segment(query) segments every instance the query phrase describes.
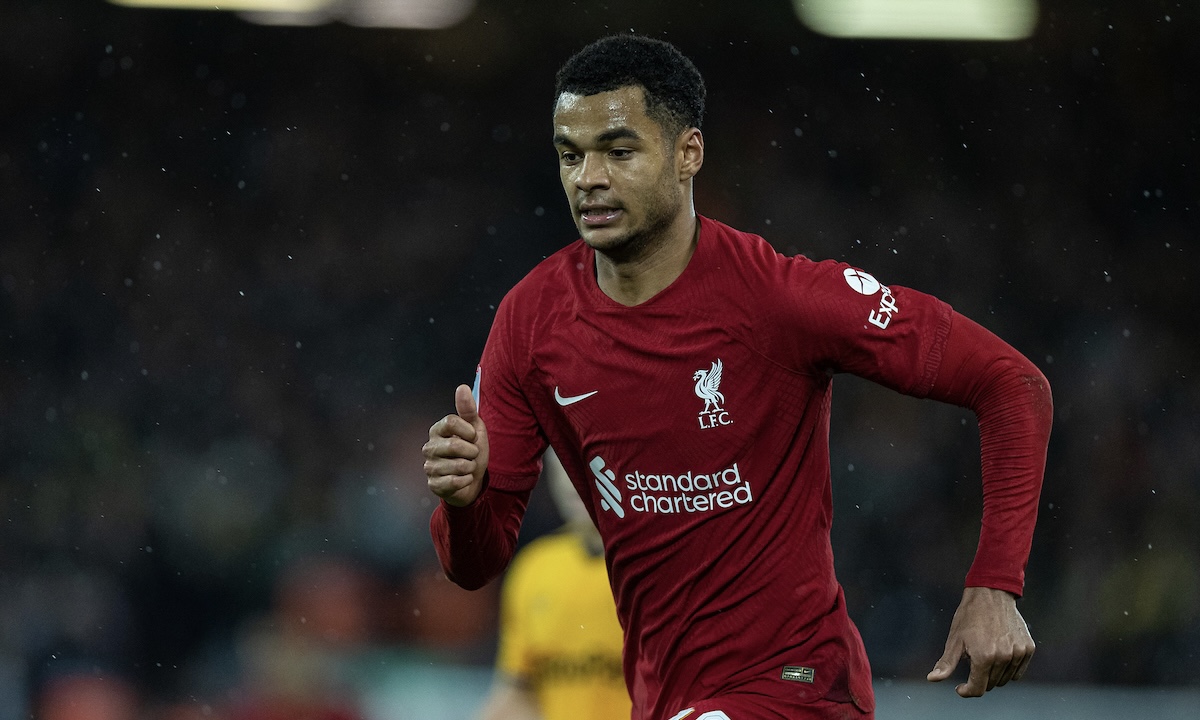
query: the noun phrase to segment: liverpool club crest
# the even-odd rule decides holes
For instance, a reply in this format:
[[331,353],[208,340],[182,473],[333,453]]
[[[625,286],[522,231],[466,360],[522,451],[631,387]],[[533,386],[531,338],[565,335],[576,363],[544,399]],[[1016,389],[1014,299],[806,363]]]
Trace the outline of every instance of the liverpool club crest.
[[707,429],[732,423],[728,412],[724,409],[725,397],[720,391],[723,371],[723,362],[719,358],[711,364],[710,368],[697,370],[693,375],[695,394],[704,401],[704,406],[697,416],[701,429]]

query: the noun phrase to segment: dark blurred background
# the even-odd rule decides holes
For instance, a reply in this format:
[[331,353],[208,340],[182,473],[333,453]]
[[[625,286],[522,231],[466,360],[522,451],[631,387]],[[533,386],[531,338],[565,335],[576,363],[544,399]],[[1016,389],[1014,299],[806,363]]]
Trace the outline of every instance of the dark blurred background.
[[[788,2],[480,1],[465,19],[444,30],[260,26],[232,13],[131,9],[88,0],[3,1],[0,19],[0,718],[298,718],[415,717],[425,677],[485,680],[494,649],[496,586],[466,594],[440,576],[426,527],[432,507],[419,457],[429,424],[452,408],[452,387],[471,378],[497,302],[534,263],[576,238],[558,182],[549,124],[554,70],[573,50],[604,33],[633,30],[673,41],[695,60],[709,84],[705,166],[697,181],[697,211],[764,236],[782,252],[849,261],[883,280],[936,294],[1014,344],[1046,373],[1055,392],[1056,422],[1022,609],[1040,646],[1028,683],[1200,685],[1200,312],[1197,308],[1200,22],[1192,3],[1043,0],[1035,35],[1013,43],[834,40],[805,28]],[[976,545],[980,502],[976,424],[968,411],[891,394],[852,377],[836,381],[832,444],[838,570],[880,681],[922,678],[938,657]],[[522,533],[523,542],[555,527],[559,518],[540,488]],[[69,715],[84,704],[130,715]]]

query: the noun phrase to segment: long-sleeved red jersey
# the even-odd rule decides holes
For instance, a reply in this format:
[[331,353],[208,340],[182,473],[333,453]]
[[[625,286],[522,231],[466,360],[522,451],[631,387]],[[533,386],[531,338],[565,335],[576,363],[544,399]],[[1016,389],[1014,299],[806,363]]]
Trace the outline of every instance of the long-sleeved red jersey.
[[580,240],[542,262],[501,303],[480,364],[480,413],[491,439],[487,487],[475,502],[461,509],[441,503],[430,522],[435,544],[447,575],[466,588],[479,587],[501,573],[514,553],[520,522],[547,443],[553,446],[602,534],[616,606],[626,637],[624,664],[635,720],[665,720],[697,700],[746,692],[786,710],[822,698],[874,708],[868,660],[835,576],[830,537],[832,514],[828,436],[832,376],[847,371],[914,397],[933,397],[973,408],[980,418],[984,479],[983,534],[967,582],[1022,593],[1049,433],[1049,389],[1041,373],[1012,348],[931,296],[880,281],[845,264],[781,256],[762,239],[702,217],[696,251],[680,278],[648,301],[630,308],[608,299],[595,282],[594,252]]

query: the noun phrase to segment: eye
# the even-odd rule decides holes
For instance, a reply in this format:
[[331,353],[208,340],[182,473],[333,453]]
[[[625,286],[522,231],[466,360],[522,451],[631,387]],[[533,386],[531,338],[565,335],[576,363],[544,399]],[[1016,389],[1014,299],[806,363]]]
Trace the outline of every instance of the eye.
[[570,151],[562,151],[560,154],[560,161],[564,164],[568,165],[577,163],[581,157],[577,153]]
[[626,158],[632,155],[633,150],[626,148],[615,148],[609,151],[609,155],[615,158],[621,159]]

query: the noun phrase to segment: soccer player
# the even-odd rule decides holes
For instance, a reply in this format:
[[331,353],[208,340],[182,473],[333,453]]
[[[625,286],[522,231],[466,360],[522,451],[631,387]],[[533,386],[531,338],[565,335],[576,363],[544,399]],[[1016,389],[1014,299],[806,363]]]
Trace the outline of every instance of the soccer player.
[[622,34],[597,40],[570,58],[558,72],[552,129],[563,187],[581,238],[541,263],[512,289],[499,306],[476,375],[476,395],[465,384],[454,391],[456,412],[436,422],[423,449],[429,488],[441,499],[430,520],[434,542],[447,576],[465,588],[478,588],[501,573],[512,556],[522,516],[546,445],[553,446],[601,533],[619,618],[625,634],[624,670],[636,720],[760,720],[873,717],[874,700],[867,656],[833,572],[828,432],[832,377],[852,373],[909,395],[958,404],[975,411],[980,431],[983,502],[981,537],[944,650],[927,678],[942,681],[967,657],[970,669],[957,694],[974,697],[1024,675],[1035,646],[1017,607],[1033,532],[1052,415],[1049,384],[1036,367],[1008,344],[935,298],[840,263],[779,255],[766,241],[695,213],[691,190],[705,153],[700,126],[706,90],[697,69],[675,47],[657,40]]
[[629,720],[630,702],[622,670],[622,632],[617,620],[599,533],[553,451],[548,451],[545,458],[543,473],[564,523],[559,531],[535,539],[517,554],[504,580],[500,611],[501,619],[495,681],[478,720]]

